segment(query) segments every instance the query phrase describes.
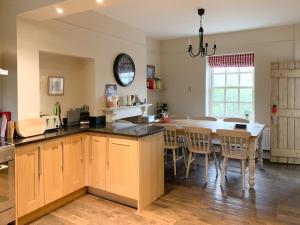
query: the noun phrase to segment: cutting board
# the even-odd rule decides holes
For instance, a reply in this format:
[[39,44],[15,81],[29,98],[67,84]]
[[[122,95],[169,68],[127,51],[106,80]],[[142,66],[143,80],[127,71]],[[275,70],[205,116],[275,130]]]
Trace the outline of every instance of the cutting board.
[[16,130],[20,137],[27,137],[39,135],[44,133],[46,129],[46,125],[45,120],[41,119],[42,118],[39,118],[35,119],[30,119],[22,120],[17,123]]

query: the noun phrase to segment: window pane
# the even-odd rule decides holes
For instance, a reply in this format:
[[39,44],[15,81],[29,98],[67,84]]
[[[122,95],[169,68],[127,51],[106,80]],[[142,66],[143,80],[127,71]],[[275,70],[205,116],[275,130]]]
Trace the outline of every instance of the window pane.
[[226,89],[226,101],[229,102],[238,102],[238,88],[230,88]]
[[227,74],[226,86],[238,86],[239,84],[239,79],[238,81],[239,77],[238,74]]
[[225,85],[225,74],[222,74],[218,75],[214,75],[213,78],[213,86],[216,87],[224,87]]
[[214,68],[213,69],[213,73],[225,73],[225,68],[224,67],[216,68],[218,67]]
[[224,116],[224,103],[214,103],[213,106],[213,115],[216,116]]
[[240,103],[240,115],[243,116],[247,113],[251,114],[248,116],[251,116],[252,112],[252,103]]
[[252,102],[252,88],[241,88],[240,91],[240,102]]
[[213,91],[213,101],[216,102],[224,102],[224,95],[225,93],[224,88],[214,88]]
[[253,72],[254,68],[255,67],[240,67],[240,72]]
[[227,103],[226,106],[226,115],[229,116],[237,116],[235,115],[239,114],[238,109],[238,103]]
[[234,72],[239,72],[239,67],[227,67],[226,69],[227,73]]
[[244,73],[246,74],[241,74],[240,77],[240,86],[249,86],[247,87],[251,86],[252,88],[253,84],[253,75],[250,73]]

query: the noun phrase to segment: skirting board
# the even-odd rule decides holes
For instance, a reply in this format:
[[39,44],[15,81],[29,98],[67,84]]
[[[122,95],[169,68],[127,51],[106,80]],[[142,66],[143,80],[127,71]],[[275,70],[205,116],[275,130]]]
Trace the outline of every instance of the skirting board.
[[137,200],[132,199],[121,196],[108,192],[96,188],[90,187],[88,187],[88,193],[105,199],[109,200],[135,208],[137,208]]

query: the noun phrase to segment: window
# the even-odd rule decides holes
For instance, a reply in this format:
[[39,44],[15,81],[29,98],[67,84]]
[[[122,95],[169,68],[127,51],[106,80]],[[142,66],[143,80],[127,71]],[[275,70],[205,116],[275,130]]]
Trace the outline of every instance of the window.
[[208,110],[207,114],[212,116],[219,117],[245,117],[246,114],[248,114],[250,119],[254,121],[254,67],[250,66],[246,67],[210,67],[208,74],[208,89],[207,94],[208,106]]

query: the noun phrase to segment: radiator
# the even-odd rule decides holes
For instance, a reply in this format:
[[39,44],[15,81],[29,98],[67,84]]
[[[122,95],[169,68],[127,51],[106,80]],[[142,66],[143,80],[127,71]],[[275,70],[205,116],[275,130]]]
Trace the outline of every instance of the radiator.
[[262,141],[263,149],[266,150],[270,150],[270,128],[265,128],[263,132],[263,136]]

